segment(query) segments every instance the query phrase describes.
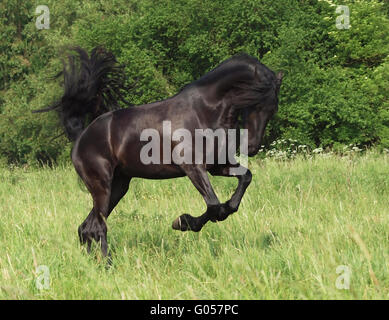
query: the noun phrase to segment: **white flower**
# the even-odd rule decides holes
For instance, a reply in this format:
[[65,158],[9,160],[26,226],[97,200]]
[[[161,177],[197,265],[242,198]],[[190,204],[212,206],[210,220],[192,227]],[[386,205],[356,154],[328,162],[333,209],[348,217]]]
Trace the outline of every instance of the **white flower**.
[[312,151],[312,152],[318,154],[316,153],[321,153],[323,150],[323,148],[319,147],[321,148],[317,148]]

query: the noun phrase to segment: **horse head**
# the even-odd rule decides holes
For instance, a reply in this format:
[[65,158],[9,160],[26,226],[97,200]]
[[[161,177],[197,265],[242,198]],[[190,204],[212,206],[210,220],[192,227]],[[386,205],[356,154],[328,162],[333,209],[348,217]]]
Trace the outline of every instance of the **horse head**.
[[269,69],[263,66],[259,72],[256,66],[254,73],[254,85],[253,90],[258,93],[257,100],[251,105],[242,109],[242,127],[248,130],[248,156],[252,157],[257,154],[261,146],[266,126],[269,121],[278,111],[278,95],[282,81],[283,73],[280,72],[276,75]]

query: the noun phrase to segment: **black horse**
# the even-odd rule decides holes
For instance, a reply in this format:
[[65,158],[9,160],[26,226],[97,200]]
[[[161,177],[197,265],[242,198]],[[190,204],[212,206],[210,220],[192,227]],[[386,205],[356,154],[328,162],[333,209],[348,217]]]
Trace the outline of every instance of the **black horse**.
[[[93,208],[78,230],[81,243],[87,242],[89,253],[92,240],[101,241],[102,254],[107,256],[107,231],[106,220],[111,212],[128,190],[130,181],[134,177],[150,179],[165,179],[187,176],[204,198],[207,208],[206,212],[199,217],[183,214],[173,222],[172,228],[183,231],[190,230],[198,232],[209,220],[213,222],[225,220],[230,214],[237,211],[242,198],[252,178],[251,171],[231,161],[219,161],[218,157],[211,163],[206,162],[204,153],[202,163],[187,163],[165,162],[144,164],[140,156],[141,152],[146,143],[140,138],[143,131],[151,128],[163,137],[163,121],[169,121],[172,131],[183,128],[195,135],[195,129],[225,130],[242,128],[248,130],[248,155],[253,156],[258,152],[267,123],[278,110],[278,96],[283,73],[276,74],[255,58],[245,54],[237,55],[225,61],[199,79],[187,85],[176,95],[168,99],[144,105],[122,109],[118,109],[118,103],[122,98],[125,80],[123,71],[112,54],[99,47],[95,48],[89,57],[86,51],[78,47],[73,49],[77,53],[70,56],[61,73],[64,75],[64,94],[60,101],[38,112],[57,110],[68,138],[74,142],[71,157],[76,170],[93,197]],[[224,203],[220,203],[209,181],[207,171],[216,176],[237,176],[238,186],[231,199]],[[161,153],[170,155],[179,142],[168,136],[168,150],[164,149],[161,141],[160,149]],[[242,170],[243,174],[237,175],[231,172],[233,168]]]

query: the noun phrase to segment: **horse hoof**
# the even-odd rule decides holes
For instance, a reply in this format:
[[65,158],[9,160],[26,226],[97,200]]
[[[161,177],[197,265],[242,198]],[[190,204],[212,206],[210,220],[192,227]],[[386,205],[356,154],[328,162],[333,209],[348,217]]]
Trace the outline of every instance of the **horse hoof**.
[[197,232],[201,230],[201,227],[197,225],[195,218],[194,218],[188,214],[183,214],[175,220],[174,221],[172,224],[172,228],[176,230],[184,231],[188,231],[189,230]]
[[181,221],[179,216],[178,218],[174,220],[172,224],[172,228],[175,230],[180,230],[180,227]]
[[188,230],[184,227],[186,227],[186,225],[183,225],[182,222],[181,217],[179,217],[173,221],[172,226],[172,228],[175,230],[184,231]]

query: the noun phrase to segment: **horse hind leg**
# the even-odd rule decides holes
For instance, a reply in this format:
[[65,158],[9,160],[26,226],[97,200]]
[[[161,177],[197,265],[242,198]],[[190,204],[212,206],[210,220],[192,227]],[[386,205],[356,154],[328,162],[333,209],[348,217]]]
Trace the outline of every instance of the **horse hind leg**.
[[87,187],[93,198],[93,208],[83,223],[79,226],[78,233],[82,244],[87,243],[87,251],[90,252],[91,244],[93,239],[97,242],[101,241],[101,248],[103,256],[107,256],[108,251],[107,236],[107,229],[106,220],[108,216],[110,207],[111,189],[112,177],[113,175],[109,165],[100,163],[97,167],[94,162],[95,168],[92,163],[88,163],[88,170],[83,170],[82,166],[76,166],[76,169]]
[[108,217],[110,213],[111,213],[118,203],[124,196],[127,193],[131,179],[131,177],[129,177],[123,174],[117,169],[116,168],[114,175],[111,186],[111,193],[110,197],[109,208],[107,217]]
[[[102,252],[104,256],[108,254],[107,243],[107,233],[106,220],[117,204],[127,192],[131,178],[122,174],[117,170],[115,170],[111,183],[108,209],[107,211],[101,210],[102,215],[98,215],[96,219],[95,206],[103,202],[104,207],[106,199],[104,195],[99,194],[98,190],[103,190],[108,188],[95,187],[96,185],[91,192],[94,202],[94,207],[85,220],[80,226],[78,230],[80,241],[82,244],[87,243],[87,251],[90,252],[92,240],[94,239],[97,241],[101,240]],[[109,193],[107,189],[105,193]]]

